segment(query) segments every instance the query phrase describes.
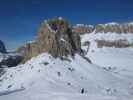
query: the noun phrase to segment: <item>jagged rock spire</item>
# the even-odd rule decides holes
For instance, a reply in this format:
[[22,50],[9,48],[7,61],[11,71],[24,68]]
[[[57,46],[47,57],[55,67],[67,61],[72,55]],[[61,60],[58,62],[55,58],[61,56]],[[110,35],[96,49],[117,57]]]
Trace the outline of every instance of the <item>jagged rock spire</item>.
[[19,48],[19,53],[22,50],[26,50],[24,51],[25,55],[25,58],[26,60],[41,53],[46,52],[50,53],[53,57],[61,57],[70,55],[73,56],[77,51],[77,53],[81,52],[81,48],[80,37],[78,34],[72,32],[72,29],[70,25],[67,21],[62,18],[53,18],[53,19],[45,21],[41,24],[39,31],[37,35],[37,40],[36,38],[35,42],[26,44],[26,46],[25,46],[20,49]]
[[39,44],[40,51],[45,50],[43,51],[47,51],[51,54],[56,57],[59,56],[59,57],[61,56],[74,55],[74,53],[80,51],[81,47],[80,42],[80,36],[77,34],[72,33],[72,28],[71,28],[69,23],[65,20],[60,18],[55,18],[50,20],[49,20],[46,22],[44,24],[41,28],[40,32],[38,34],[38,38],[37,40],[40,45]]

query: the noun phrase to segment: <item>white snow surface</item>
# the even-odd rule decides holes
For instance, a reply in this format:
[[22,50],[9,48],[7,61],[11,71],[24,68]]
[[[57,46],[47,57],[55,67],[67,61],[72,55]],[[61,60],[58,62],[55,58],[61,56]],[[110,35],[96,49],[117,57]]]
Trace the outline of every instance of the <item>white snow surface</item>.
[[[133,66],[133,60],[132,62],[133,56],[133,49],[132,47],[126,48],[120,48],[108,47],[98,48],[95,40],[105,40],[110,41],[121,40],[119,39],[123,40],[127,40],[129,43],[133,43],[133,34],[129,33],[125,34],[111,33],[100,33],[94,34],[96,33],[93,33],[89,34],[81,35],[81,43],[83,44],[87,41],[91,42],[90,43],[89,50],[86,55],[86,57],[90,58],[93,63],[98,65],[102,67],[119,67],[120,71],[121,69],[124,70],[128,70],[133,71],[132,64]],[[82,48],[86,51],[87,47],[86,46],[82,46]]]
[[112,23],[106,23],[105,26],[112,25],[112,26],[116,25],[120,25],[119,24],[115,22],[110,22]]
[[[133,36],[132,34],[114,34],[116,33],[108,34],[101,34],[103,33],[96,34],[92,33],[90,34],[86,34],[81,36],[81,40],[82,44],[87,41],[91,41],[91,46],[85,56],[91,60],[92,64],[90,63],[80,55],[76,54],[74,58],[70,57],[65,58],[62,60],[58,58],[53,58],[49,53],[44,53],[38,56],[33,58],[24,64],[19,65],[13,68],[7,69],[5,74],[0,78],[0,100],[132,100],[133,98],[133,60],[132,62],[133,56],[133,48],[97,48],[95,41],[96,38],[101,39],[114,40],[126,38],[127,40],[132,42]],[[83,49],[86,50],[86,46],[82,46]],[[84,88],[84,94],[81,93]]]
[[[97,100],[101,99],[104,100],[115,100],[123,98],[128,98],[129,100],[132,96],[132,90],[130,81],[120,76],[118,76],[112,73],[102,69],[102,68],[96,65],[88,63],[85,59],[78,55],[75,56],[75,59],[71,58],[72,57],[66,58],[69,60],[64,60],[56,59],[49,55],[50,54],[44,53],[46,54],[42,54],[37,57],[33,58],[29,61],[23,65],[20,65],[16,67],[8,69],[6,73],[0,78],[1,82],[0,83],[0,96],[0,100],[17,100],[17,98],[21,98],[18,100],[72,100],[81,100],[83,99],[88,100],[90,97],[90,100],[96,99]],[[84,94],[80,93],[82,88],[84,88]],[[7,95],[2,95],[2,94],[6,94]]]
[[95,26],[91,25],[80,24],[76,24],[74,27],[74,28],[81,27],[87,27],[85,28],[89,27],[94,28],[94,27]]

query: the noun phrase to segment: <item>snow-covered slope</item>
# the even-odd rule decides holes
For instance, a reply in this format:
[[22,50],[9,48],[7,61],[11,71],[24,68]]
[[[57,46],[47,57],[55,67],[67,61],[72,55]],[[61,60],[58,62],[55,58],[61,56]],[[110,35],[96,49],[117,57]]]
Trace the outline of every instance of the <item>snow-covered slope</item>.
[[126,77],[131,80],[133,79],[133,60],[132,62],[133,58],[133,48],[121,48],[123,49],[119,48],[100,48],[102,49],[98,49],[93,52],[89,51],[91,52],[88,52],[86,56],[90,58],[92,62],[106,69],[107,70],[109,70],[117,74],[122,75],[125,77]]
[[[82,47],[86,52],[89,47],[88,53],[87,51],[86,57],[90,58],[92,61],[94,63],[103,67],[107,67],[111,66],[113,67],[120,66],[120,68],[127,68],[129,70],[133,70],[132,66],[133,64],[132,60],[133,58],[133,49],[132,47],[122,48],[107,47],[99,48],[97,46],[96,40],[114,41],[121,40],[126,40],[130,43],[133,43],[133,34],[125,34],[109,33],[96,33],[98,34],[90,33],[92,34],[87,34],[81,35],[81,39]],[[83,44],[88,41],[90,42],[90,45],[89,46],[85,45],[85,47]]]
[[[108,47],[98,48],[95,40],[99,40],[114,41],[118,40],[123,39],[127,40],[129,43],[133,43],[133,34],[125,34],[109,33],[96,33],[98,34],[90,33],[92,34],[87,34],[81,35],[82,47],[85,51],[87,51],[85,56],[91,59],[92,63],[97,65],[104,69],[105,70],[111,73],[124,78],[126,80],[124,81],[129,81],[132,85],[133,73],[133,49],[132,47],[126,48],[120,48]],[[90,46],[84,46],[83,44],[88,41],[90,42]],[[90,48],[89,49],[89,50],[86,49]]]
[[[53,57],[48,54],[44,53],[46,54],[42,54],[35,58],[33,58],[29,61],[23,65],[20,65],[14,68],[11,68],[7,70],[6,74],[3,75],[0,79],[1,80],[0,85],[0,95],[4,95],[5,96],[0,96],[0,100],[14,100],[18,98],[22,98],[18,100],[73,100],[81,100],[83,99],[88,100],[88,98],[96,99],[96,100],[100,98],[104,100],[109,99],[113,99],[113,100],[122,98],[126,98],[130,99],[133,90],[132,90],[130,81],[126,80],[122,77],[109,72],[96,65],[92,64],[91,64],[80,56],[78,55],[75,56],[75,59],[69,57],[62,60],[53,58]],[[81,92],[85,92],[82,95]]]
[[[92,62],[102,67],[111,67],[115,68],[118,67],[120,71],[121,70],[125,70],[123,69],[133,71],[132,64],[133,66],[132,58],[133,60],[133,49],[132,47],[124,48],[120,48],[108,47],[98,48],[97,45],[96,40],[100,40],[113,41],[122,40],[126,40],[130,43],[133,43],[133,34],[125,34],[109,33],[96,33],[98,34],[90,33],[92,34],[87,34],[81,35],[82,48],[83,48],[86,52],[88,47],[89,48],[88,53],[87,51],[86,57],[90,58]],[[87,46],[83,46],[83,44],[87,41],[91,42],[89,47]]]
[[[86,51],[85,57],[75,54],[75,56],[73,59],[71,56],[67,57],[63,57],[62,59],[57,58],[53,58],[50,54],[46,53],[41,54],[38,56],[33,58],[24,64],[22,64],[12,68],[6,68],[6,72],[0,79],[0,100],[132,100],[133,96],[133,69],[132,65],[133,65],[132,59],[133,59],[133,47],[127,48],[112,48],[114,47],[109,48],[105,47],[101,48],[98,48],[95,40],[106,40],[113,41],[123,39],[121,40],[126,40],[130,43],[133,43],[133,34],[125,34],[109,33],[103,34],[105,33],[92,33],[90,34],[85,34],[81,35],[82,50]],[[84,45],[83,44],[88,41],[90,42],[90,46]],[[86,57],[92,60],[92,64],[87,61]]]

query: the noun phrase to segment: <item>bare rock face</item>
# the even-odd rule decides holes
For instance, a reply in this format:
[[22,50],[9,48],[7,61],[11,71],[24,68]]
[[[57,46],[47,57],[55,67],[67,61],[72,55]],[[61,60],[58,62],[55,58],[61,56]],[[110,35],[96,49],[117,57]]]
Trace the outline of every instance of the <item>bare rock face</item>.
[[123,48],[132,47],[133,45],[133,44],[128,44],[130,43],[126,40],[120,40],[122,39],[113,41],[101,40],[96,40],[98,48],[107,47],[112,47],[119,48]]
[[19,53],[23,56],[23,60],[21,62],[23,63],[32,57],[36,56],[40,53],[39,49],[38,45],[39,46],[36,41],[27,43],[23,46],[20,47],[15,51]]
[[60,57],[70,55],[74,55],[75,52],[80,52],[81,48],[80,40],[80,36],[77,34],[73,33],[71,28],[68,22],[62,19],[54,18],[56,19],[48,20],[47,22],[43,23],[40,29],[40,32],[38,34],[37,43],[39,44],[39,48],[40,52],[49,52],[52,56],[56,57]]
[[95,32],[98,33],[98,32],[103,33],[104,31],[104,26],[101,24],[99,24],[95,26]]
[[4,44],[0,39],[0,53],[6,53],[6,49]]
[[133,23],[129,23],[121,25],[121,31],[124,33],[133,33]]
[[106,24],[101,27],[104,27],[103,30],[104,33],[109,33],[107,32],[115,33],[113,32],[117,33],[121,33],[121,30],[119,24],[115,23],[108,23],[110,24]]
[[72,32],[72,29],[70,25],[66,20],[58,18],[53,18],[55,19],[48,20],[42,23],[38,33],[37,34],[37,38],[34,42],[30,43],[28,43],[24,46],[18,49],[17,51],[23,53],[25,57],[24,60],[25,61],[26,61],[31,58],[31,57],[36,56],[41,53],[46,52],[50,53],[53,57],[61,57],[70,55],[73,56],[76,52],[79,53],[81,52],[81,48],[80,37],[78,34]]

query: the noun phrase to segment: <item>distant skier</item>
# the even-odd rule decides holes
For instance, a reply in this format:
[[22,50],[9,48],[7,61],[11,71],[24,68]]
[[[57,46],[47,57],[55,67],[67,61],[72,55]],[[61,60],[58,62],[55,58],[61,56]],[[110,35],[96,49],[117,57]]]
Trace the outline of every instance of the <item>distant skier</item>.
[[81,93],[82,95],[85,91],[84,88],[81,88]]

